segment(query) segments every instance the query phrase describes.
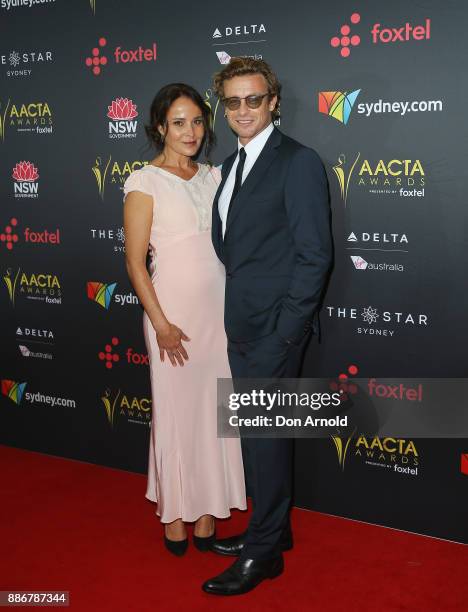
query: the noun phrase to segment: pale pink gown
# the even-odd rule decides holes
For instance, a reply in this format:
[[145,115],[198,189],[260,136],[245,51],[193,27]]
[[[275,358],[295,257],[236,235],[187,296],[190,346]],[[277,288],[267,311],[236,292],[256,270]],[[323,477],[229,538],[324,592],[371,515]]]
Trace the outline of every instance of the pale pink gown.
[[165,524],[179,518],[188,522],[197,520],[203,513],[222,518],[230,516],[230,508],[246,509],[244,476],[240,442],[237,438],[223,439],[217,437],[217,378],[231,377],[226,348],[227,343],[223,321],[225,272],[214,251],[211,240],[211,212],[213,199],[220,180],[219,170],[199,163],[198,172],[189,181],[149,164],[132,173],[125,182],[124,193],[139,191],[153,196],[153,219],[150,238],[151,276],[159,302],[168,320],[183,330],[191,340],[184,343],[190,359],[183,367],[173,367],[167,357],[161,363],[155,332],[145,312],[143,318],[144,332],[150,363],[153,408],[146,498],[158,503],[157,513]]

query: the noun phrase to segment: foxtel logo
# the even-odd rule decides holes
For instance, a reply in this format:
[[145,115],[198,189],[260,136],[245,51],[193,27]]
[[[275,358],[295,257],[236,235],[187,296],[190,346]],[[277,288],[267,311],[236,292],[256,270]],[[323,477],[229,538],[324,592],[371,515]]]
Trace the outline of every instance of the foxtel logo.
[[[150,48],[144,48],[140,45],[137,49],[124,50],[119,46],[114,49],[113,54],[115,63],[140,63],[144,61],[157,61],[157,46],[155,41]],[[85,65],[91,69],[92,73],[96,76],[100,75],[103,67],[108,64],[108,56],[101,54],[107,44],[107,39],[101,36],[98,41],[98,46],[93,48],[90,56],[85,58]]]
[[423,387],[420,382],[416,387],[406,387],[402,384],[396,385],[378,384],[376,378],[371,378],[368,382],[368,389],[369,395],[381,398],[422,402],[423,396]]

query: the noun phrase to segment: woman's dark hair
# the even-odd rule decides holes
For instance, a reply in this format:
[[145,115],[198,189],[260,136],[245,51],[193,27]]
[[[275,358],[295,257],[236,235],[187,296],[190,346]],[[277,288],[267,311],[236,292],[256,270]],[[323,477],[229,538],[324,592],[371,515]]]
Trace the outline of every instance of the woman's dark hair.
[[210,107],[206,104],[200,94],[192,86],[182,83],[173,83],[165,86],[160,89],[153,100],[150,109],[150,122],[145,129],[150,145],[160,152],[164,147],[164,136],[158,131],[158,126],[163,126],[166,130],[167,126],[167,113],[174,101],[181,97],[186,97],[193,101],[200,109],[202,115],[205,131],[204,139],[200,151],[204,147],[205,156],[208,160],[212,148],[215,143],[215,136],[212,126],[212,115]]

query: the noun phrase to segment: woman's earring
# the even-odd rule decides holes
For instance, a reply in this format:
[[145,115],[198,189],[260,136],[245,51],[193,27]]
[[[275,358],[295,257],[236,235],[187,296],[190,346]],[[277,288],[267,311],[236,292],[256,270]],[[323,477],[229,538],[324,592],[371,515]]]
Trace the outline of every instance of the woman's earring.
[[224,112],[224,116],[226,119],[227,115],[226,111],[224,111]]

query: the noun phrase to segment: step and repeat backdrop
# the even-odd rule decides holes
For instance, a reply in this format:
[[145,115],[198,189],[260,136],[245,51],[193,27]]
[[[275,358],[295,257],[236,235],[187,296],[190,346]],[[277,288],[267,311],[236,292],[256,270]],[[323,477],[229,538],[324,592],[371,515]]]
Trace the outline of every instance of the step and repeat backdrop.
[[[145,473],[152,409],[148,361],[142,330],[142,309],[125,273],[125,234],[122,225],[122,186],[128,174],[154,158],[144,139],[150,104],[158,88],[170,82],[187,82],[198,89],[212,109],[218,144],[212,159],[218,165],[237,146],[212,88],[212,74],[236,55],[263,58],[273,66],[283,85],[279,129],[318,151],[328,172],[336,260],[321,312],[322,342],[312,342],[306,357],[304,375],[338,377],[352,388],[352,378],[368,379],[381,397],[396,395],[378,380],[387,377],[402,381],[397,396],[410,413],[424,393],[424,384],[409,390],[402,385],[407,377],[465,377],[467,373],[467,204],[468,130],[465,118],[468,7],[461,1],[300,2],[195,3],[184,0],[170,4],[149,0],[0,0],[1,39],[0,46],[0,303],[2,327],[0,441],[5,444]],[[359,435],[344,439],[338,430],[335,437],[297,441],[295,501],[298,506],[364,521],[466,542],[468,442],[462,439],[411,439]]]

